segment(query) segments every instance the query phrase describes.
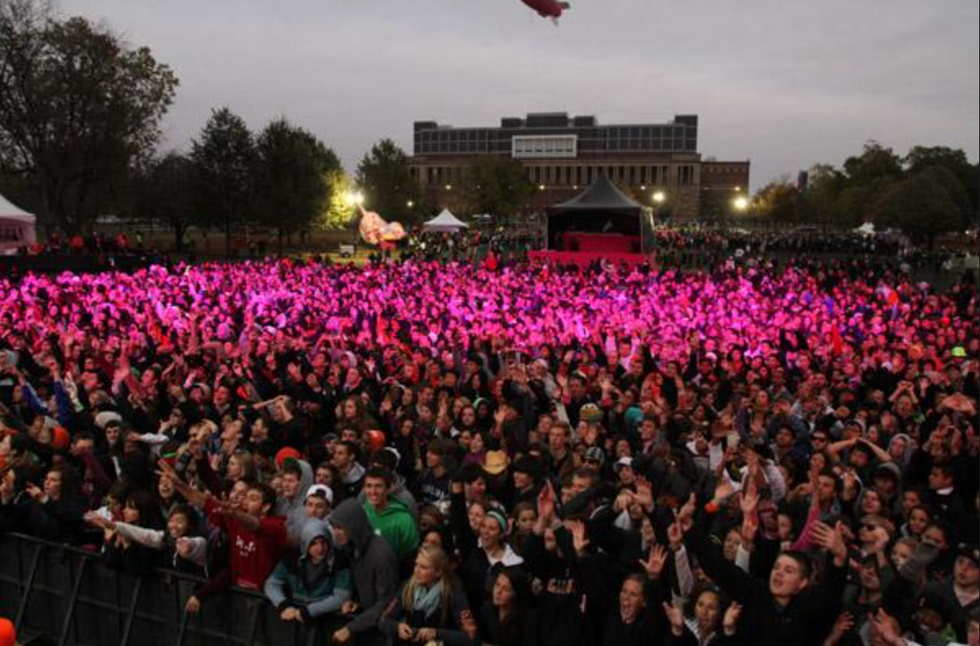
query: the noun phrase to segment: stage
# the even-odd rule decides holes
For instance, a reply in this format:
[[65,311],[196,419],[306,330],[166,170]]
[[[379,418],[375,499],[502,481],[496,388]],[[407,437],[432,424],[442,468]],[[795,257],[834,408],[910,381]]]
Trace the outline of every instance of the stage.
[[607,252],[623,254],[633,254],[638,253],[641,247],[640,237],[636,235],[629,235],[618,233],[602,233],[569,231],[561,234],[557,250],[573,252]]

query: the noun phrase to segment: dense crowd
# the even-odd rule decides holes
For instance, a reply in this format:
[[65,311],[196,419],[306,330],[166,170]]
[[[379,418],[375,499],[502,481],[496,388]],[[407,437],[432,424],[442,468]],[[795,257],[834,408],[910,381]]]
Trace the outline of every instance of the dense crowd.
[[167,568],[200,575],[186,612],[221,612],[214,598],[232,586],[263,591],[284,621],[311,622],[328,617],[333,642],[531,645],[726,644],[978,644],[978,386],[980,331],[977,288],[968,280],[941,291],[860,260],[745,263],[729,258],[698,272],[595,266],[583,270],[528,263],[387,262],[360,268],[280,261],[154,267],[134,273],[0,279],[0,532],[16,531],[101,550],[109,566],[150,577]]
[[490,255],[500,258],[523,256],[529,251],[543,248],[543,238],[538,231],[517,232],[508,230],[501,231],[487,230],[485,228],[452,232],[440,232],[416,230],[409,235],[402,248],[401,258],[425,261],[479,261]]

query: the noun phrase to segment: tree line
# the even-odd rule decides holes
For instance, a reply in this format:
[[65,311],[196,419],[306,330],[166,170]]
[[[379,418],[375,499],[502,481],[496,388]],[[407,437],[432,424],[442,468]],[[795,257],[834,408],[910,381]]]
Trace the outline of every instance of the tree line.
[[847,158],[839,168],[829,164],[816,164],[794,184],[786,176],[766,184],[754,195],[753,214],[785,222],[802,221],[853,227],[871,221],[880,228],[895,228],[931,246],[937,235],[976,226],[980,205],[980,165],[970,162],[964,150],[942,146],[913,146],[904,157],[875,141],[868,141],[860,153]]

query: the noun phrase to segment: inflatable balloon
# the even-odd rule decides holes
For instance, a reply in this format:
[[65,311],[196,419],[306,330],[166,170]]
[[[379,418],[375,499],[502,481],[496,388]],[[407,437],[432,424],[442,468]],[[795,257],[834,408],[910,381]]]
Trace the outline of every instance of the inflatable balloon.
[[361,212],[362,216],[359,225],[359,232],[363,240],[368,244],[373,245],[377,245],[383,242],[394,242],[402,239],[407,235],[401,223],[395,222],[387,223],[377,212],[366,211],[361,206]]
[[365,432],[365,438],[368,446],[373,454],[385,447],[386,441],[385,434],[379,430],[369,430]]

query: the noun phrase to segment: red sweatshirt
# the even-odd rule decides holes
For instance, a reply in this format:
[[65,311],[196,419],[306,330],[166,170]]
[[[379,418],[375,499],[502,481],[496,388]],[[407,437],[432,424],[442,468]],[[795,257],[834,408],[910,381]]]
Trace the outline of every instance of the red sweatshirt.
[[217,504],[209,497],[204,508],[208,516],[210,524],[221,529],[227,535],[229,547],[229,564],[232,584],[244,588],[260,590],[267,578],[286,551],[287,544],[286,519],[282,516],[265,517],[260,520],[261,528],[256,532],[249,531],[235,518],[221,512]]

